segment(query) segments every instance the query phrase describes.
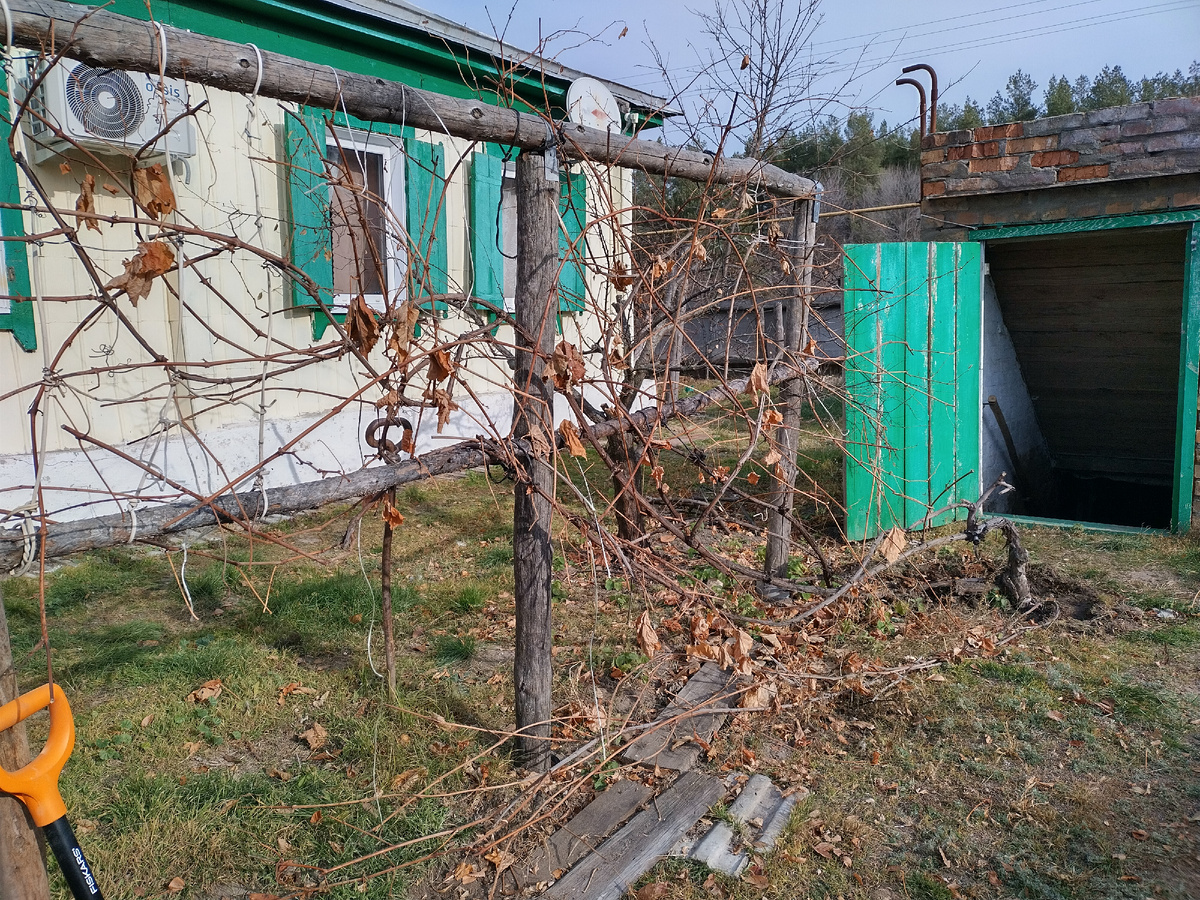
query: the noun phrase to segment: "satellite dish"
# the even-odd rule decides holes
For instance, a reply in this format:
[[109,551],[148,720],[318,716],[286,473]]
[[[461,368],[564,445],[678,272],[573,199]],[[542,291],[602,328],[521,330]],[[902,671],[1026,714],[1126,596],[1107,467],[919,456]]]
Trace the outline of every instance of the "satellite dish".
[[567,91],[567,108],[568,118],[574,123],[603,130],[612,129],[621,130],[621,114],[616,99],[608,88],[597,79],[584,76],[572,82]]

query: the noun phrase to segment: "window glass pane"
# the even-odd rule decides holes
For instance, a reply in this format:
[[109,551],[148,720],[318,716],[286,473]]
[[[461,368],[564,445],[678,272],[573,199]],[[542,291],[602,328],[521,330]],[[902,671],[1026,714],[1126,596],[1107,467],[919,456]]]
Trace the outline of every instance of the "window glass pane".
[[515,297],[517,268],[516,258],[517,250],[517,228],[516,187],[515,178],[506,175],[502,183],[501,198],[501,222],[503,253],[503,290],[507,309],[514,309],[513,302]]
[[339,295],[380,295],[387,292],[385,213],[383,203],[383,156],[377,152],[356,151],[348,145],[328,148],[327,155],[335,180],[331,193],[334,292]]

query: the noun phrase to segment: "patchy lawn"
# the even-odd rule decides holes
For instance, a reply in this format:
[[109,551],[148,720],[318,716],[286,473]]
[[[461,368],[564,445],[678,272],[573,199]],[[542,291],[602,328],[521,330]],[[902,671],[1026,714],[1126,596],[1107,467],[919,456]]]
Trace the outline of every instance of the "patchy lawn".
[[[136,548],[84,555],[47,576],[46,601],[55,675],[71,699],[80,736],[62,785],[78,833],[110,898],[162,897],[177,876],[184,900],[325,890],[334,897],[397,897],[430,872],[451,897],[458,885],[441,879],[523,785],[500,733],[512,726],[511,487],[472,473],[406,489],[397,502],[407,521],[396,532],[396,612],[401,690],[393,702],[383,687],[378,605],[379,517],[374,511],[354,530],[355,509],[341,508],[277,525],[282,545],[236,536],[191,537],[185,576],[196,618],[189,616],[178,584],[183,553]],[[956,578],[989,578],[1002,546],[993,536],[978,555],[964,543],[945,546],[860,587],[826,616],[790,628],[749,625],[756,681],[771,681],[778,712],[739,714],[704,754],[713,771],[768,773],[784,788],[806,793],[781,843],[736,884],[685,862],[665,861],[644,880],[658,896],[755,898],[1200,897],[1200,544],[1195,539],[1023,528],[1044,607],[1025,623],[991,593],[955,596]],[[555,696],[565,754],[605,719],[609,728],[650,717],[696,641],[698,616],[716,636],[737,634],[740,615],[766,616],[747,586],[656,534],[652,552],[680,572],[678,591],[627,577],[562,523],[555,560]],[[39,640],[36,580],[6,580],[3,590],[23,685],[31,688],[46,676]],[[727,521],[704,538],[731,558],[757,566],[762,542],[751,511],[731,503]],[[598,771],[580,770],[552,825],[620,771],[597,763]],[[805,451],[814,486],[832,483],[836,459],[815,435]],[[635,622],[646,609],[664,645],[650,663],[636,640]],[[836,493],[813,490],[806,511],[817,529],[831,526]],[[832,565],[843,575],[857,566],[856,551],[826,538]],[[685,496],[696,475],[667,466],[675,496]],[[714,464],[740,452],[733,429]],[[794,574],[819,571],[816,559],[800,553]],[[509,846],[518,855],[536,839],[527,833]],[[593,497],[608,487],[589,470]],[[880,688],[891,669],[911,672]]]

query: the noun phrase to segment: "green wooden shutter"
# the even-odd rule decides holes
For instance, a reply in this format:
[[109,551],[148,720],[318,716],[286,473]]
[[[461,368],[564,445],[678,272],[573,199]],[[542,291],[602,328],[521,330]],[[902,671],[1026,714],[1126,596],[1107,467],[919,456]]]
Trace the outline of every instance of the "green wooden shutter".
[[587,181],[584,173],[564,174],[560,181],[560,209],[565,230],[560,232],[559,242],[561,266],[559,281],[559,312],[564,313],[574,313],[584,310],[586,299],[585,271],[583,262],[586,250],[583,234],[586,218]]
[[[299,112],[285,115],[284,132],[290,203],[290,227],[289,244],[292,263],[304,272],[317,286],[322,302],[331,307],[334,301],[329,185],[325,175],[325,147],[326,127],[320,111],[301,106]],[[320,308],[318,304],[301,280],[292,280],[292,302],[294,306]]]
[[[979,496],[982,275],[979,243],[889,243],[845,246],[844,293],[846,357],[846,497],[848,538],[861,541],[894,526],[919,527],[929,511],[959,500],[976,500]],[[934,525],[966,515],[960,510],[933,520]]]
[[502,223],[499,213],[504,164],[502,159],[476,151],[473,155],[469,180],[470,226],[470,243],[473,266],[472,295],[497,308],[503,308],[503,288]]
[[407,137],[404,142],[406,159],[405,173],[406,222],[409,238],[408,271],[410,297],[418,300],[423,309],[436,309],[445,317],[448,307],[444,301],[429,302],[429,294],[446,294],[448,281],[447,226],[447,214],[444,196],[446,184],[443,147]]
[[[26,243],[21,240],[6,240],[3,245],[3,260],[5,271],[6,294],[12,298],[9,312],[0,314],[0,331],[10,331],[24,351],[31,352],[37,348],[32,296]],[[21,201],[16,166],[11,154],[0,151],[0,197],[5,203],[16,204]],[[25,236],[23,213],[20,209],[5,208],[0,211],[0,230],[5,238],[20,238]],[[7,81],[4,73],[0,70],[0,84],[7,93]],[[0,97],[0,108],[8,109],[7,102]],[[5,115],[5,124],[9,124]]]

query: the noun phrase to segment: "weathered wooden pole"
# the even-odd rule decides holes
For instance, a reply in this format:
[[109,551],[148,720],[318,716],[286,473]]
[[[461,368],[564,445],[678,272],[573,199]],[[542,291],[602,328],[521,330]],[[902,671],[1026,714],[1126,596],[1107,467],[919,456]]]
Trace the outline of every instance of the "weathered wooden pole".
[[517,279],[515,297],[516,364],[513,435],[527,446],[523,473],[516,482],[513,538],[516,623],[514,674],[516,725],[521,734],[518,743],[523,763],[532,770],[546,771],[549,766],[552,670],[551,580],[552,568],[551,523],[554,477],[551,454],[554,445],[553,412],[554,384],[546,368],[553,354],[557,308],[559,182],[556,163],[549,170],[543,153],[524,151],[517,159]]
[[[793,202],[793,214],[787,250],[797,290],[788,306],[784,324],[784,345],[780,350],[779,364],[787,368],[789,375],[781,383],[782,422],[773,436],[781,459],[777,466],[771,496],[764,570],[767,577],[787,578],[792,530],[790,519],[794,508],[799,428],[808,390],[808,369],[802,360],[808,340],[808,315],[811,297],[812,259],[816,225],[813,221],[813,203],[807,199]],[[764,584],[761,592],[770,599],[774,592]]]
[[[23,803],[14,797],[0,794],[0,897],[4,900],[44,900],[50,895],[45,864],[32,821]],[[0,582],[0,706],[12,700],[19,694],[3,600],[2,580]],[[29,762],[30,756],[24,723],[19,723],[0,734],[0,766],[13,772]]]
[[385,665],[390,696],[395,699],[397,687],[397,669],[393,614],[392,591],[393,539],[393,514],[396,492],[394,486],[387,491],[384,499],[382,548],[381,553],[381,603],[382,625],[385,642]]

